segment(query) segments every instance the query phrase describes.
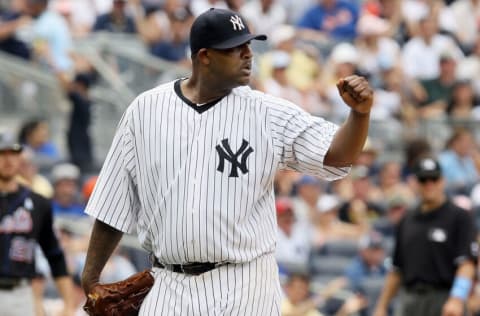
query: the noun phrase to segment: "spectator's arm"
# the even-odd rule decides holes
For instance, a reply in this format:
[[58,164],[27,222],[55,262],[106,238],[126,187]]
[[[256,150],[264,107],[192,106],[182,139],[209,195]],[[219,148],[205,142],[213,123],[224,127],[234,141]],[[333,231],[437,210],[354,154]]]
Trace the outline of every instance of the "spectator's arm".
[[344,288],[348,281],[344,278],[337,278],[328,283],[325,287],[320,293],[300,304],[292,308],[291,312],[282,314],[282,316],[300,316],[304,315],[309,311],[317,308],[343,288]]
[[0,24],[0,40],[3,40],[13,35],[17,30],[17,29],[30,22],[31,20],[30,18],[26,17],[20,17],[20,18],[10,21],[5,22]]
[[[152,19],[156,18],[153,14],[149,16],[145,16],[145,13],[142,7],[140,0],[130,0],[129,4],[130,3],[133,9],[135,26],[139,35],[143,41],[147,44],[151,44],[156,42],[160,40],[163,36],[162,31],[158,25],[157,25],[154,20],[152,24],[151,18]],[[154,23],[155,27],[151,27]]]

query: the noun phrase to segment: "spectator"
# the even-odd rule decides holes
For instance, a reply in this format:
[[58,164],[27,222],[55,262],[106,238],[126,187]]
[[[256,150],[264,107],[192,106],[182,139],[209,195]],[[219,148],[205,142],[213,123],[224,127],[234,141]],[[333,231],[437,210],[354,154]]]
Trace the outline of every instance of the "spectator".
[[229,8],[224,0],[196,0],[194,1],[190,1],[190,8],[194,16],[196,17],[210,8],[227,9]]
[[54,71],[59,72],[70,72],[73,68],[73,62],[71,57],[72,49],[72,41],[70,32],[66,21],[58,14],[48,8],[48,0],[27,0],[27,7],[26,11],[34,20],[30,27],[29,37],[35,53],[40,62]]
[[459,77],[463,79],[470,79],[472,82],[474,93],[477,98],[480,97],[480,33],[477,37],[475,42],[471,50],[471,54],[465,58],[460,61],[457,68],[458,70]]
[[[345,285],[345,280],[342,278],[336,279],[328,283],[320,293],[312,295],[310,288],[310,278],[306,275],[296,273],[290,276],[285,286],[285,290],[286,296],[281,307],[281,312],[282,316],[320,316],[325,315],[318,311],[324,306],[326,301],[338,293]],[[334,314],[334,316],[344,316],[353,315],[366,306],[366,301],[360,296],[353,295],[348,297],[341,305]]]
[[336,42],[345,41],[352,41],[356,35],[356,27],[359,15],[359,9],[357,5],[351,2],[340,0],[317,0],[318,3],[306,11],[302,18],[298,22],[297,26],[302,29],[300,36],[313,40],[320,39]]
[[90,86],[95,82],[95,74],[92,72],[77,73],[72,83],[64,76],[59,76],[59,79],[72,106],[67,134],[67,143],[71,162],[80,168],[81,172],[87,172],[94,169],[95,164],[91,139],[89,131],[91,120],[92,102],[89,93]]
[[80,170],[75,165],[64,163],[55,166],[52,170],[52,180],[54,187],[54,194],[52,204],[54,216],[85,216],[84,211],[84,205],[77,202],[79,195],[79,188],[78,183],[80,176]]
[[132,34],[137,32],[135,24],[133,18],[128,15],[126,11],[126,6],[127,0],[113,0],[113,7],[111,11],[105,14],[98,16],[94,24],[93,29],[94,32],[103,31],[115,33],[128,33]]
[[385,36],[389,30],[388,22],[382,19],[369,14],[365,14],[360,19],[357,27],[358,35],[356,45],[358,49],[359,59],[358,68],[364,73],[376,78],[380,77],[380,71],[386,67],[394,67],[400,62],[400,47],[392,38]]
[[317,206],[317,212],[313,219],[313,247],[321,253],[323,246],[332,241],[347,240],[356,240],[365,233],[367,227],[354,225],[340,221],[338,218],[338,210],[342,202],[336,197],[337,196],[324,194],[319,198]]
[[437,77],[430,79],[425,79],[420,81],[421,87],[423,90],[424,97],[420,101],[418,109],[418,113],[421,118],[437,118],[445,116],[448,104],[450,102],[454,85],[456,81],[456,61],[451,55],[445,54],[440,57],[439,68],[440,73]]
[[36,156],[40,169],[49,168],[56,162],[60,160],[60,155],[56,146],[53,142],[49,140],[50,137],[49,126],[46,120],[40,119],[33,119],[23,124],[19,134],[19,142],[23,145],[33,150]]
[[278,235],[276,251],[276,258],[281,271],[285,273],[292,271],[308,271],[308,263],[311,250],[311,232],[310,227],[306,223],[296,220],[291,201],[287,198],[279,198],[276,202],[277,219],[278,229],[277,228]]
[[353,166],[350,175],[352,187],[352,196],[350,200],[343,203],[339,210],[339,219],[345,222],[365,227],[369,225],[371,221],[383,215],[383,210],[379,203],[377,202],[381,196],[381,194],[377,187],[373,185],[368,175],[368,169],[364,166]]
[[31,23],[31,19],[23,14],[26,8],[23,0],[14,0],[10,2],[10,6],[8,10],[0,10],[0,50],[18,57],[28,60],[31,58],[31,50],[16,34],[25,26]]
[[244,4],[240,11],[240,12],[247,20],[251,26],[252,32],[269,35],[282,24],[286,23],[286,9],[276,0],[260,0],[258,1],[250,1]]
[[385,261],[385,247],[383,237],[378,232],[370,232],[369,234],[362,237],[359,242],[359,253],[345,271],[345,275],[349,282],[349,287],[354,291],[364,293],[366,289],[362,286],[366,278],[384,278],[386,275],[388,270]]
[[294,204],[294,211],[296,216],[299,221],[311,221],[312,215],[316,213],[316,206],[319,198],[323,190],[322,185],[319,179],[313,176],[307,175],[302,175],[295,184],[296,191],[297,195],[293,202]]
[[340,43],[334,47],[329,57],[328,64],[327,62],[328,67],[323,71],[320,85],[320,93],[328,102],[331,107],[330,115],[331,115],[333,121],[341,122],[349,114],[340,105],[344,103],[338,96],[336,84],[340,78],[358,74],[358,68],[359,56],[357,48],[351,44],[347,43]]
[[391,198],[395,196],[401,196],[405,201],[413,202],[415,196],[412,190],[407,184],[402,181],[401,175],[401,171],[402,167],[400,163],[396,161],[390,160],[392,161],[386,161],[382,166],[379,175],[379,188],[382,194],[382,200],[387,201]]
[[52,198],[53,194],[53,188],[47,178],[42,175],[38,173],[38,167],[36,161],[34,152],[29,148],[24,148],[21,155],[21,166],[19,172],[19,176],[17,180],[19,183],[30,188],[34,192],[46,198]]
[[405,162],[402,173],[403,180],[408,180],[412,173],[413,168],[418,159],[428,156],[432,153],[432,149],[430,144],[427,139],[419,137],[421,138],[416,138],[411,140],[406,143],[405,148]]
[[[320,67],[317,60],[317,56],[310,50],[304,49],[296,45],[296,30],[290,25],[281,25],[274,30],[268,39],[270,42],[274,51],[283,51],[290,55],[291,60],[286,70],[288,82],[294,87],[300,91],[308,91],[314,89],[315,82],[320,73]],[[273,61],[273,52],[269,51],[261,56],[259,60],[259,79],[262,83],[272,76],[273,69],[272,65]],[[314,108],[312,112],[317,112]]]
[[275,196],[282,197],[287,197],[292,195],[294,190],[294,186],[301,174],[291,170],[279,170],[276,174],[274,180]]
[[272,54],[272,77],[266,80],[263,84],[263,88],[265,92],[270,94],[284,98],[296,104],[301,105],[303,102],[300,92],[290,85],[288,81],[287,74],[287,69],[290,64],[291,60],[290,56],[287,52],[283,51],[273,51]]
[[189,31],[192,20],[191,14],[184,8],[179,8],[170,15],[170,35],[151,45],[150,51],[153,55],[171,62],[176,62],[183,65],[188,66],[190,62],[189,56],[187,56],[189,44]]
[[453,26],[450,30],[455,36],[456,38],[466,50],[471,49],[475,43],[477,35],[480,30],[478,23],[480,16],[480,0],[457,0],[450,5],[449,10],[452,15]]
[[479,181],[479,164],[480,155],[472,135],[468,130],[459,127],[453,134],[447,142],[446,149],[441,152],[438,159],[442,169],[446,183],[446,188],[449,193],[456,194],[464,194],[469,196],[473,185]]
[[377,231],[387,238],[393,238],[397,226],[400,222],[403,217],[406,213],[408,208],[411,204],[404,197],[400,195],[401,196],[393,196],[389,197],[386,201],[386,215],[378,218],[372,225],[374,230]]
[[480,120],[480,112],[474,93],[471,80],[457,80],[454,85],[452,89],[451,98],[447,108],[447,113],[449,117],[455,124],[456,120],[461,122],[472,119],[473,120]]
[[439,67],[442,54],[447,54],[455,60],[459,60],[463,58],[463,54],[459,48],[450,37],[438,33],[437,22],[434,16],[424,16],[419,23],[419,34],[410,39],[405,45],[402,50],[403,68],[407,76],[411,78],[424,79],[433,79],[438,77],[440,73]]

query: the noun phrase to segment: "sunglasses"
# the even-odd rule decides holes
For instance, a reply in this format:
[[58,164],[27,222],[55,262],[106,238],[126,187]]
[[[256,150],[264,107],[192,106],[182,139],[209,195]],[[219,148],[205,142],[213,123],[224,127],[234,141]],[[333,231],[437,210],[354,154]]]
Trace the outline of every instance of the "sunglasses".
[[420,183],[424,184],[428,182],[437,182],[440,178],[440,176],[429,176],[427,177],[419,177],[418,180]]

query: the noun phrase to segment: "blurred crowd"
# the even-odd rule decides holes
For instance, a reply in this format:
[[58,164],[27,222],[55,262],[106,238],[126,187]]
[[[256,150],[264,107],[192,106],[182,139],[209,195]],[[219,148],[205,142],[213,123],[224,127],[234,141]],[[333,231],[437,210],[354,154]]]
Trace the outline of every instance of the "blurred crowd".
[[[117,33],[138,37],[152,55],[183,67],[189,67],[189,28],[194,18],[210,7],[227,8],[241,13],[249,22],[251,31],[268,35],[267,44],[252,44],[256,53],[252,86],[267,93],[288,99],[313,114],[341,122],[349,112],[337,92],[336,82],[340,78],[354,74],[366,76],[376,91],[372,119],[386,123],[385,136],[392,135],[401,143],[401,155],[386,159],[383,143],[369,140],[347,178],[330,183],[292,171],[278,172],[275,183],[278,230],[277,256],[285,295],[285,315],[338,315],[369,314],[388,270],[396,223],[417,203],[417,184],[412,177],[412,166],[419,157],[436,156],[441,164],[448,194],[457,205],[472,212],[480,224],[480,147],[476,133],[463,123],[480,120],[480,26],[480,0],[154,0],[9,0],[0,7],[0,50],[44,67],[56,74],[72,106],[65,151],[52,142],[47,119],[33,119],[18,127],[18,140],[25,145],[21,181],[52,200],[60,239],[65,250],[70,271],[77,281],[85,255],[89,229],[79,229],[62,217],[90,223],[82,211],[93,188],[101,162],[94,157],[89,131],[92,103],[88,90],[95,84],[96,72],[74,49],[75,39],[88,38],[98,32]],[[149,265],[144,253],[123,246],[104,272],[105,282],[119,280]],[[447,141],[438,149],[419,133],[419,121],[436,119],[449,121]],[[39,277],[38,298],[47,297],[44,303],[46,310],[55,310],[55,300]],[[39,273],[49,275],[39,255]],[[469,304],[474,311],[480,310],[480,303],[473,299]],[[82,291],[78,288],[79,306],[83,300]]]

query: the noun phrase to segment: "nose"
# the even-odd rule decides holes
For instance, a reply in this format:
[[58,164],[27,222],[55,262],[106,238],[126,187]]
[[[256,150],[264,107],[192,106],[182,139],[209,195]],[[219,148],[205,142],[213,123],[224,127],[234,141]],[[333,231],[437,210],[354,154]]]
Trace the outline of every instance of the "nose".
[[243,44],[242,47],[242,57],[248,59],[252,58],[253,54],[253,53],[250,46],[250,42]]

